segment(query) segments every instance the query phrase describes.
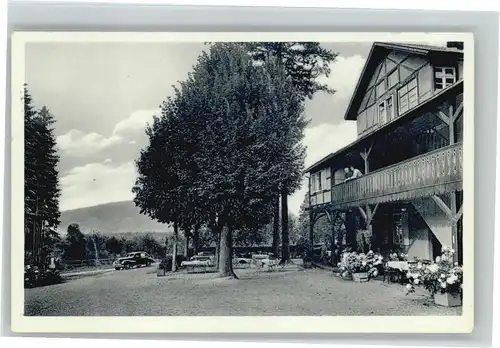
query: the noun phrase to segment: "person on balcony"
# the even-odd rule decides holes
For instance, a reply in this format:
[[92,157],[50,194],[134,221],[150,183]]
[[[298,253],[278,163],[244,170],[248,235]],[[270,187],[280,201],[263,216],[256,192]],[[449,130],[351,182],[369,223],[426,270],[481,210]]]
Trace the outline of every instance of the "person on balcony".
[[347,166],[345,169],[344,167],[345,177],[344,182],[347,182],[351,178],[353,174],[349,168]]
[[361,177],[363,175],[361,171],[359,169],[355,168],[352,166],[350,166],[350,170],[352,173],[352,177],[351,175],[350,179],[355,179]]
[[361,177],[363,175],[361,171],[353,166],[348,167],[350,168],[345,168],[344,170],[346,174],[346,177],[345,182],[347,182],[347,181]]

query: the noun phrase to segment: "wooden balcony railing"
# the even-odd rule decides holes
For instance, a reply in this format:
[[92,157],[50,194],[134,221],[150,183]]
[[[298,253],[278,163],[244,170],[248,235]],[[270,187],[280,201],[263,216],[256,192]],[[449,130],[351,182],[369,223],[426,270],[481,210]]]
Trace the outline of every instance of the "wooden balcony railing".
[[[462,143],[458,143],[422,155],[397,164],[374,171],[357,179],[331,187],[331,203],[336,209],[358,206],[364,204],[371,204],[409,199],[459,190],[462,190]],[[318,200],[312,201],[312,205],[319,204]],[[324,199],[322,203],[328,203]]]

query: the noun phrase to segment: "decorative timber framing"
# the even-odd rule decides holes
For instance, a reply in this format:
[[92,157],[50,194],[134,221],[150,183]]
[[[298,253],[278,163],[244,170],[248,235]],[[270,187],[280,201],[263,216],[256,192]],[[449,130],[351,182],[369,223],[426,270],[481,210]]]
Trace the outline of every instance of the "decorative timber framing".
[[456,143],[455,134],[455,125],[456,121],[463,112],[463,100],[459,105],[455,111],[453,105],[450,105],[449,108],[448,115],[441,111],[440,111],[435,115],[443,122],[448,125],[449,131],[449,144],[452,145]]
[[438,207],[443,211],[450,221],[451,226],[452,240],[452,247],[456,252],[454,255],[454,262],[458,261],[458,220],[462,217],[463,213],[463,203],[460,204],[460,207],[457,211],[457,194],[455,191],[450,193],[450,205],[449,207],[439,196],[435,195],[431,197]]

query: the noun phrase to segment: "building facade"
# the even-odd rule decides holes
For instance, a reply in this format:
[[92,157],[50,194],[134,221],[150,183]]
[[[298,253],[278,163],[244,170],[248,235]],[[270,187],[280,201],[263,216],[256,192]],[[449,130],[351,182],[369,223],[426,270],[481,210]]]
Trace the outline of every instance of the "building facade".
[[[462,262],[462,203],[463,199],[462,178],[463,118],[463,48],[460,43],[448,43],[447,47],[375,42],[372,47],[344,117],[346,121],[356,121],[358,136],[355,141],[342,149],[325,157],[308,168],[309,184],[310,240],[313,241],[315,220],[326,215],[332,225],[332,232],[335,236],[334,223],[339,218],[345,226],[346,236],[337,244],[360,250],[377,250],[383,253],[399,251],[408,254],[409,258],[433,259],[440,254],[442,245],[450,246],[457,251],[457,261]],[[346,181],[345,169],[350,167],[361,170],[362,176]]]

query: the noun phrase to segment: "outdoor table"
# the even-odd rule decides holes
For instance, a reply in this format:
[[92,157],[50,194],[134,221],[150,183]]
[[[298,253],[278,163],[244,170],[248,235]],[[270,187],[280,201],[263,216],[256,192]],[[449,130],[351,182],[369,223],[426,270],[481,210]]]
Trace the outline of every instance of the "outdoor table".
[[409,265],[408,261],[388,261],[386,265],[390,268],[396,269],[402,272],[404,271],[408,271],[409,269]]

